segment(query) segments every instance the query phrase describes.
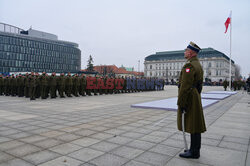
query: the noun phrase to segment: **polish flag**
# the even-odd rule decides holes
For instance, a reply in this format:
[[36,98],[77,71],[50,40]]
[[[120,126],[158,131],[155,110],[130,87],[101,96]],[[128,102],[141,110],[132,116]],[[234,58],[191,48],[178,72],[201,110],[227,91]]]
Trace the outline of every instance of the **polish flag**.
[[226,29],[224,33],[226,33],[228,29],[228,27],[231,22],[231,18],[232,12],[230,12],[229,16],[224,24],[225,24]]

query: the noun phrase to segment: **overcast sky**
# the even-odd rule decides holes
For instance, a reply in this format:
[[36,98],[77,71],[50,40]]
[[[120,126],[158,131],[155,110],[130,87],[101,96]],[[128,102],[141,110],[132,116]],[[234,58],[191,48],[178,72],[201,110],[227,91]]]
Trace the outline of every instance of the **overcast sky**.
[[145,57],[156,52],[165,51],[182,50],[188,45],[189,41],[193,41],[202,48],[206,48],[210,47],[229,55],[229,41],[230,32],[224,34],[225,28],[224,23],[232,9],[232,58],[236,64],[240,65],[243,76],[247,76],[250,72],[250,56],[249,52],[250,42],[250,0],[146,0],[0,0],[0,21],[9,24],[28,30],[30,26],[34,29],[56,34],[60,40],[64,40],[78,43],[82,54],[82,68],[86,68],[88,57],[92,54],[94,61],[94,65],[107,64],[114,64],[118,66],[134,67],[138,70],[138,62],[140,59],[140,70],[143,71],[143,63]]

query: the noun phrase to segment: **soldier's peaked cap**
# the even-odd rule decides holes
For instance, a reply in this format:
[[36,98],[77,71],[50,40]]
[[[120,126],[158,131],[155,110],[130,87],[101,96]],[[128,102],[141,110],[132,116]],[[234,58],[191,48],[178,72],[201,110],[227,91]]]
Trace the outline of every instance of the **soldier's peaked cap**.
[[199,52],[201,49],[198,45],[191,41],[187,47],[188,48],[196,52],[196,53],[200,53]]

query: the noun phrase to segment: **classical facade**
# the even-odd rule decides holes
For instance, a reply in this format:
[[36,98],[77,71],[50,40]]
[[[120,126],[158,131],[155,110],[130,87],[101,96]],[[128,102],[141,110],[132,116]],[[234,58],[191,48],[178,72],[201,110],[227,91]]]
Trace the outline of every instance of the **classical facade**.
[[80,71],[81,63],[81,52],[76,43],[58,40],[58,38],[56,35],[31,29],[26,31],[17,27],[11,25],[0,23],[0,73],[13,73],[32,72],[30,71],[38,72],[42,72],[44,71],[48,73],[57,72],[57,73],[66,72],[76,72]]
[[[171,79],[176,80],[179,78],[180,73],[183,66],[186,62],[186,60],[184,57],[184,50],[180,50],[178,51],[177,51],[156,52],[156,54],[150,55],[145,58],[144,65],[144,75],[147,77],[156,77],[171,80]],[[229,64],[230,60],[228,56],[227,56],[223,53],[212,48],[204,48],[199,52],[198,56],[199,58],[204,71],[204,82],[206,78],[212,81],[229,80]],[[231,60],[232,78],[234,78],[235,74],[235,66],[234,61]]]

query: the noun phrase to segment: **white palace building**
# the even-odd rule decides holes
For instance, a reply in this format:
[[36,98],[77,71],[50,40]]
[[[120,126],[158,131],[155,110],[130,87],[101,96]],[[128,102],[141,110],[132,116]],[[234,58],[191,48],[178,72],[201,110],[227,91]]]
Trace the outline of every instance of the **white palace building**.
[[[183,66],[186,62],[186,60],[184,57],[184,50],[180,50],[178,51],[177,51],[156,52],[156,54],[150,55],[145,58],[144,65],[144,76],[147,77],[156,77],[171,80],[171,79],[176,80],[179,78],[179,75]],[[220,81],[220,80],[224,81],[225,79],[229,80],[229,65],[230,60],[228,56],[227,56],[223,53],[212,48],[204,48],[199,52],[198,57],[200,61],[204,71],[204,82],[206,78],[212,81]],[[231,60],[232,78],[233,79],[235,75],[235,64],[233,60]]]

